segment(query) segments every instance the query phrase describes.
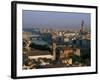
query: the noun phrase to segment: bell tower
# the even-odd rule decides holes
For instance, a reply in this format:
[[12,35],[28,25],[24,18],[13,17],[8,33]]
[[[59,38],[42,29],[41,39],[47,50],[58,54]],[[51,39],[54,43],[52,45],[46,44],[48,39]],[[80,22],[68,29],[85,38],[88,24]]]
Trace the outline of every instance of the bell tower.
[[83,19],[81,23],[80,34],[82,35],[84,31],[84,21]]

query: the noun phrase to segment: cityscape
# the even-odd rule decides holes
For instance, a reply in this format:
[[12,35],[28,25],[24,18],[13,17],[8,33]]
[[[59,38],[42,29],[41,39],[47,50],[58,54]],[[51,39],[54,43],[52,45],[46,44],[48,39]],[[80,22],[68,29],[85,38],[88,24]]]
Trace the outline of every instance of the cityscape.
[[[43,24],[40,24],[40,19],[38,18],[37,19],[39,19],[37,23],[37,25],[32,21],[34,18],[34,14],[33,17],[29,16],[31,14],[25,14],[25,12],[28,13],[35,12],[29,11],[23,11],[23,34],[22,32],[23,38],[23,54],[22,52],[23,57],[23,61],[22,68],[26,70],[29,69],[37,69],[50,68],[71,67],[80,67],[91,66],[91,38],[90,21],[90,17],[86,17],[86,19],[83,18],[84,16],[85,18],[84,14],[89,16],[88,14],[84,13],[81,14],[82,18],[80,18],[79,17],[79,22],[75,23],[76,24],[64,21],[68,21],[68,20],[73,22],[76,19],[69,19],[66,17],[61,19],[61,15],[60,17],[61,20],[60,19],[57,24],[57,20],[56,18],[60,18],[58,17],[57,16],[53,17],[51,19],[50,13],[50,12],[42,12],[40,16],[40,18],[44,16],[45,17],[45,14],[49,16],[48,18],[48,20],[46,16],[46,18],[41,19],[41,20]],[[67,13],[59,13],[51,12],[52,14],[62,15],[63,14],[65,16]],[[70,15],[73,16],[73,15],[77,17],[78,20],[77,13],[68,13],[68,16]],[[54,21],[52,22],[53,26],[54,27],[51,27],[52,25],[49,24],[50,19]],[[68,24],[73,24],[77,26],[79,27],[70,27],[72,26]],[[27,15],[30,20],[29,21],[24,18],[26,17]],[[46,20],[48,22],[48,26],[47,24],[45,25]],[[69,25],[69,27],[65,27],[65,25]],[[60,22],[64,22],[66,23],[62,23],[62,26]],[[31,20],[32,23],[30,24],[29,25],[30,21]],[[37,15],[39,18],[39,14],[37,14]],[[39,11],[36,12],[39,13]],[[89,22],[88,23],[88,24],[85,23]],[[47,14],[49,13],[49,15]],[[35,16],[36,17],[36,13]],[[34,19],[36,20],[36,18]],[[44,24],[43,22],[44,20]],[[55,25],[54,24],[55,23],[56,23]],[[39,26],[41,27],[38,27]]]

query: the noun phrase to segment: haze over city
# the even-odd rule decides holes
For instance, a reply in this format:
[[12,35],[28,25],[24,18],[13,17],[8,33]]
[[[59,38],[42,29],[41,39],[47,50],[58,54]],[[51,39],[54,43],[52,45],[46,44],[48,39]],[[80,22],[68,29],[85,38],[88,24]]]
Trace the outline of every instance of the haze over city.
[[88,29],[90,29],[90,22],[91,24],[90,19],[91,19],[90,17],[90,13],[79,13],[65,12],[60,12],[46,11],[39,11],[27,10],[23,10],[23,15],[22,13],[23,19],[22,17],[23,21],[22,19],[23,23],[23,28],[34,28],[32,27],[39,28],[47,28],[58,29],[62,30],[60,29],[76,30],[80,28],[82,20],[84,21],[84,27]]

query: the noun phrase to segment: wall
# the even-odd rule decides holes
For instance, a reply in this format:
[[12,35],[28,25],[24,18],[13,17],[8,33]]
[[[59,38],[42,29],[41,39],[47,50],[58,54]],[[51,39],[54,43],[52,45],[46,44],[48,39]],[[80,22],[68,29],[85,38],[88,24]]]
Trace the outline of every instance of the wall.
[[[13,80],[10,78],[10,74],[11,68],[10,70],[11,65],[10,67],[11,63],[11,40],[10,42],[11,38],[11,13],[10,11],[11,7],[10,2],[11,4],[11,0],[0,0],[0,80]],[[57,77],[45,78],[39,79],[41,78],[35,78],[34,80],[54,80],[58,79],[59,80],[100,80],[100,69],[99,70],[99,74],[86,75],[70,76]],[[99,10],[100,8],[100,0],[32,0],[30,1],[45,2],[49,2],[53,3],[53,2],[57,3],[72,4],[76,4],[91,5],[99,5]],[[98,41],[100,41],[100,37],[99,36]],[[28,80],[32,80],[34,79],[25,79]],[[100,16],[98,16],[99,18],[99,22],[100,20]],[[98,30],[100,30],[99,28],[98,26]],[[100,43],[100,42],[98,43],[99,45]],[[98,46],[99,48],[100,46],[100,45]],[[100,56],[100,54],[97,55]],[[100,10],[99,13],[100,15]],[[100,53],[100,48],[99,51]],[[99,60],[100,62],[100,57]],[[23,0],[25,1],[27,0]],[[100,67],[100,63],[99,66]],[[99,25],[100,27],[100,24]],[[100,31],[99,32],[100,34]]]

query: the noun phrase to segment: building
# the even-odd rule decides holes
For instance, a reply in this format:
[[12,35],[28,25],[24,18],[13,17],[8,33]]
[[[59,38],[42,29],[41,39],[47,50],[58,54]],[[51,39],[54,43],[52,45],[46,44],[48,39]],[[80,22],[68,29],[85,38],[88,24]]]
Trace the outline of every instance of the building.
[[73,40],[73,44],[81,48],[90,48],[91,44],[91,41],[88,39],[75,39],[77,40]]
[[72,65],[72,59],[73,53],[74,55],[73,49],[68,47],[69,48],[66,48],[62,51],[64,52],[60,54],[60,58],[62,62],[62,63]]
[[29,34],[31,33],[27,32],[23,32],[23,39],[25,40],[29,40]]
[[80,49],[81,48],[76,48],[74,54],[74,55],[79,56],[81,56]]

